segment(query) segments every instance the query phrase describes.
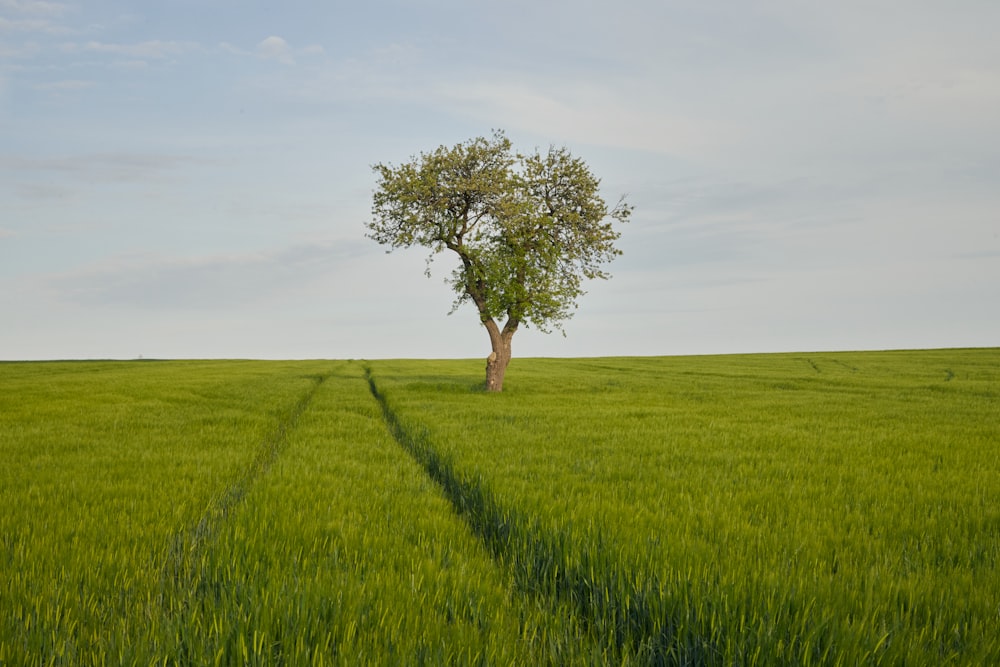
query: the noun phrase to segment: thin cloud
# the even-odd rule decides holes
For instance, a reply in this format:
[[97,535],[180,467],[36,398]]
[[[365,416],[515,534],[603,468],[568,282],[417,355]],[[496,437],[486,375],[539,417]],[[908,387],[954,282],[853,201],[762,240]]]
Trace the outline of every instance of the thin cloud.
[[220,42],[218,45],[218,49],[225,53],[240,56],[250,56],[254,54],[252,52],[241,48],[229,42]]
[[144,180],[168,171],[206,165],[209,161],[191,156],[135,153],[105,153],[64,156],[42,157],[28,157],[22,156],[0,157],[0,171],[8,171],[21,175],[31,172],[53,172],[71,175],[88,182],[116,182]]
[[561,141],[580,142],[626,149],[653,151],[671,154],[684,153],[693,154],[726,142],[734,130],[721,123],[678,113],[649,99],[644,106],[612,87],[589,84],[533,87],[529,84],[508,82],[440,86],[440,99],[448,100],[454,110],[474,118],[542,136],[556,137]]
[[15,191],[17,195],[22,201],[31,202],[38,204],[46,204],[67,201],[73,198],[77,195],[77,190],[74,189],[48,183],[18,183],[15,187]]
[[4,17],[0,17],[0,33],[25,32],[33,32],[43,29],[48,25],[48,21],[38,20],[12,20]]
[[9,33],[69,34],[75,32],[61,24],[57,21],[69,12],[69,6],[63,3],[22,0],[0,0],[0,11],[7,15],[0,17],[0,34]]
[[[315,44],[299,48],[295,48],[284,39],[278,36],[269,36],[256,45],[254,53],[261,59],[274,61],[286,65],[296,65],[298,58],[313,58],[325,56],[326,52],[323,46]],[[224,41],[219,45],[222,50],[235,55],[251,55],[246,51]]]
[[78,304],[145,309],[225,309],[268,300],[276,294],[294,292],[338,271],[339,266],[363,253],[362,241],[347,242],[319,242],[296,245],[264,252],[191,257],[171,257],[147,254],[114,257],[90,266],[50,277],[45,283],[59,300]]
[[0,34],[9,33],[40,33],[52,35],[65,35],[74,34],[76,31],[61,25],[53,21],[45,19],[9,19],[4,17],[0,17]]
[[292,65],[296,63],[290,46],[283,38],[275,36],[269,36],[257,44],[256,51],[261,58],[273,60],[286,65]]
[[109,43],[97,41],[90,41],[83,43],[70,42],[62,46],[63,51],[71,53],[78,53],[82,52],[123,56],[130,58],[160,60],[201,51],[201,47],[198,43],[164,40],[150,40],[136,43]]
[[94,81],[82,80],[63,80],[36,84],[32,87],[36,90],[60,92],[69,92],[82,90],[94,87],[96,85]]
[[[0,59],[9,60],[16,60],[14,59],[27,60],[36,57],[42,52],[41,46],[34,42],[17,45],[7,44],[0,43]],[[21,67],[12,67],[8,66],[8,70],[17,70]]]
[[963,260],[987,260],[1000,259],[1000,249],[991,249],[991,250],[969,251],[971,252],[958,253],[954,256],[958,259]]
[[69,5],[64,3],[41,1],[43,0],[0,0],[0,10],[11,11],[18,14],[42,16],[57,17],[61,16],[69,10]]

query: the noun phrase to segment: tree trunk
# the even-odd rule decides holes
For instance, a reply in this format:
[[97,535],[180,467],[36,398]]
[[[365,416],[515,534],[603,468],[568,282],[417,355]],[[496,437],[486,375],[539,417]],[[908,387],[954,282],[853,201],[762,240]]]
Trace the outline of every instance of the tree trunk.
[[502,392],[503,383],[506,370],[511,358],[511,340],[515,331],[507,326],[501,333],[494,324],[494,327],[487,326],[491,339],[492,351],[487,359],[486,368],[486,392]]

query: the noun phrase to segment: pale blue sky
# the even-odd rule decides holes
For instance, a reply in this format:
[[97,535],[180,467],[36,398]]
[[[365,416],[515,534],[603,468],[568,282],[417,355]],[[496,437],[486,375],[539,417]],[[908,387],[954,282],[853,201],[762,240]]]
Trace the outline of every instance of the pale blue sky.
[[343,3],[292,1],[170,0],[161,2],[0,0],[0,359],[175,357],[331,358],[486,357],[489,342],[468,305],[450,317],[449,262],[439,260],[431,280],[423,277],[423,251],[388,253],[364,236],[377,162],[399,163],[419,152],[503,129],[520,149],[562,144],[591,165],[609,202],[626,193],[636,208],[608,282],[591,283],[563,337],[523,329],[514,339],[514,357],[672,354],[977,346],[1000,346],[1000,4],[993,0],[800,2],[796,0],[455,1]]

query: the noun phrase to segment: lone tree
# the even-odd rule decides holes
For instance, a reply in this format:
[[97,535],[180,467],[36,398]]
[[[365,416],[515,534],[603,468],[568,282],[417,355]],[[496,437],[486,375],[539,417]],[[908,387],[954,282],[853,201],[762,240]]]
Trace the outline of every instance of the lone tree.
[[493,347],[486,366],[486,390],[500,392],[511,356],[511,339],[521,325],[531,325],[548,333],[570,318],[582,293],[581,280],[610,277],[600,266],[621,253],[613,244],[620,236],[608,219],[626,222],[633,209],[622,198],[612,210],[598,194],[599,182],[582,160],[573,157],[565,148],[550,148],[547,153],[522,154],[513,152],[510,140],[499,130],[489,138],[476,138],[449,148],[443,146],[401,165],[376,164],[373,168],[378,178],[367,236],[392,248],[422,245],[433,250],[427,261],[427,276],[434,254],[449,250],[461,260],[450,281],[457,295],[452,312],[467,300],[475,304]]

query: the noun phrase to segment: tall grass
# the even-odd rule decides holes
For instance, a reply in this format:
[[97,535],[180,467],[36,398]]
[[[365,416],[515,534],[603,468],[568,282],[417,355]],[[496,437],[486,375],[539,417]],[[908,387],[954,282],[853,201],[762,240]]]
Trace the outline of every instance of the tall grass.
[[470,363],[437,364],[433,369],[407,362],[373,363],[374,385],[403,430],[444,461],[461,484],[478,486],[496,506],[482,517],[509,516],[519,523],[510,531],[521,536],[497,556],[525,580],[574,604],[597,638],[613,646],[623,660],[680,664],[988,664],[1000,657],[1000,590],[997,561],[1000,544],[1000,430],[997,350],[658,359],[523,360],[513,369],[504,396],[488,396],[468,390],[478,369]]
[[234,363],[90,363],[2,364],[0,373],[0,559],[6,576],[0,582],[0,664],[113,664],[132,651],[133,640],[146,631],[158,611],[162,573],[178,535],[196,523],[213,500],[252,460],[258,446],[310,382],[285,368]]
[[303,414],[279,458],[223,526],[211,548],[205,551],[178,596],[170,635],[182,638],[167,651],[172,661],[208,664],[217,658],[225,664],[439,664],[472,665],[584,664],[594,655],[586,640],[566,641],[575,635],[574,619],[543,599],[520,596],[455,514],[439,490],[401,450],[385,428],[380,409],[368,392],[360,367],[340,363]]
[[503,395],[488,395],[479,387],[480,361],[279,362],[84,362],[0,364],[0,589],[0,665],[553,664],[681,665],[994,664],[1000,661],[1000,350],[945,350],[920,352],[762,355],[658,359],[514,360]]
[[0,583],[0,664],[50,665],[155,664],[159,665],[592,664],[602,659],[569,612],[543,597],[522,596],[452,510],[439,489],[391,438],[359,365],[346,362],[148,362],[0,365],[0,536],[0,558],[6,577]]

